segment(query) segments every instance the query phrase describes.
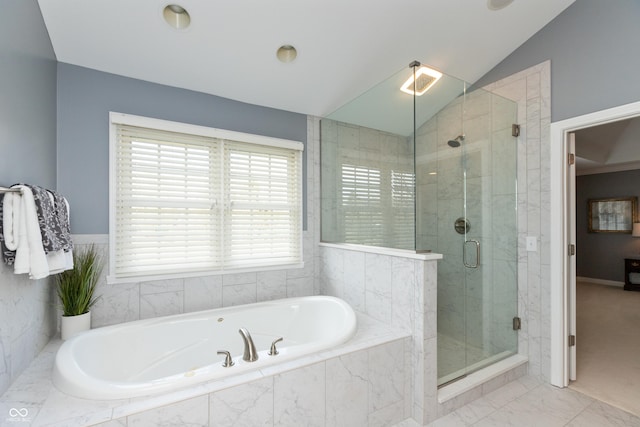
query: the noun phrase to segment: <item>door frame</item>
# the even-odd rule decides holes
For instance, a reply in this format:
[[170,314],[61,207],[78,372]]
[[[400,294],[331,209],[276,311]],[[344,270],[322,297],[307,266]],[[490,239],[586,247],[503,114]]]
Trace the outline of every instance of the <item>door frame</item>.
[[632,103],[551,123],[550,128],[550,200],[550,270],[550,380],[551,384],[560,387],[567,387],[569,383],[569,375],[571,367],[568,342],[570,325],[575,325],[575,307],[571,306],[570,293],[575,294],[575,281],[569,280],[570,268],[568,245],[575,242],[570,242],[570,230],[575,227],[575,218],[572,219],[568,207],[570,196],[570,190],[568,157],[569,151],[568,134],[577,130],[607,123],[640,116],[640,102]]

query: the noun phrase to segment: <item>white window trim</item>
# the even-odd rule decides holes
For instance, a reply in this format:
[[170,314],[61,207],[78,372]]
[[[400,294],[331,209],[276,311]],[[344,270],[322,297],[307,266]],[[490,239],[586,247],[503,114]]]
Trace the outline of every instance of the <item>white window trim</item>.
[[[116,218],[116,203],[117,169],[116,158],[117,134],[116,129],[118,125],[128,125],[186,134],[239,141],[260,145],[304,151],[304,144],[298,141],[289,140],[215,128],[115,112],[109,112],[109,260],[107,284],[140,282],[154,280],[164,280],[180,278],[197,277],[238,273],[264,271],[284,270],[304,267],[304,262],[278,265],[250,267],[170,274],[137,276],[133,277],[116,277],[115,272],[116,247],[115,242]],[[300,259],[303,260],[303,230],[300,230],[299,237]],[[299,179],[299,194],[303,194],[303,179]],[[302,228],[304,211],[301,207],[299,222]]]

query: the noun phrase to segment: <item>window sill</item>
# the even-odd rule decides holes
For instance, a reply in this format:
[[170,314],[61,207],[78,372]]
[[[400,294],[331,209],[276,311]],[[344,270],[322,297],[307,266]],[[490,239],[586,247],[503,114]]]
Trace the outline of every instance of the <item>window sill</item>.
[[145,282],[157,280],[164,280],[181,279],[195,277],[215,276],[246,273],[257,272],[287,270],[304,268],[304,262],[300,263],[281,265],[254,267],[250,268],[244,268],[221,270],[169,274],[136,276],[131,277],[119,278],[111,274],[107,276],[107,284],[120,284]]

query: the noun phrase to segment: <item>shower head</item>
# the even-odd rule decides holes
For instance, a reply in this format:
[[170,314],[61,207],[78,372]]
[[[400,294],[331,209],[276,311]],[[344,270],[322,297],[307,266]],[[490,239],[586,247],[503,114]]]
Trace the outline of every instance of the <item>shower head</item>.
[[450,140],[446,143],[451,147],[456,148],[460,146],[462,141],[464,141],[465,137],[464,134],[462,134],[453,139],[454,140]]

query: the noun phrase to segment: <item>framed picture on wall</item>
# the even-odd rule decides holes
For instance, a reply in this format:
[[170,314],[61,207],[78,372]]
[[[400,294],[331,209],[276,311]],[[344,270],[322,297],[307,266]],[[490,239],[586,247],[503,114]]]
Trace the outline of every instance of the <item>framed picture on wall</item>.
[[623,198],[588,199],[588,232],[593,233],[632,233],[633,224],[636,220],[636,215],[637,197],[627,197]]

